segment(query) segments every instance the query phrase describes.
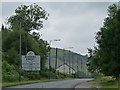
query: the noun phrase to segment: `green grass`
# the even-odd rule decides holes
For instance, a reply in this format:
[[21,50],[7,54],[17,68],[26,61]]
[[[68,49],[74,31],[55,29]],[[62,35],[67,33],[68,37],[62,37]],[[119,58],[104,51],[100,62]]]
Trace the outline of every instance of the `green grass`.
[[[43,82],[49,82],[54,81],[63,80],[63,79],[49,79],[51,80],[47,79],[43,79],[39,80],[35,80],[27,81],[15,82],[4,82],[2,83],[2,87],[14,86],[19,85],[29,84]],[[64,80],[70,79],[72,78],[68,78],[64,79]],[[1,84],[1,83],[0,82],[0,84]]]
[[102,87],[105,88],[118,88],[118,84],[117,81],[104,81],[102,82],[101,83]]
[[[94,87],[97,83],[98,84],[100,85],[100,88],[104,88],[104,90],[114,89],[113,90],[116,88],[117,90],[118,86],[118,82],[119,81],[115,80],[116,79],[109,76],[110,77],[107,76],[103,76],[105,77],[99,77],[91,81],[90,81]],[[120,81],[119,83],[119,89],[120,87]]]
[[[116,78],[113,78],[109,76],[110,77],[103,77],[100,79],[100,83],[103,89],[104,88],[118,88],[118,81],[114,79]],[[120,86],[120,81],[119,84]]]

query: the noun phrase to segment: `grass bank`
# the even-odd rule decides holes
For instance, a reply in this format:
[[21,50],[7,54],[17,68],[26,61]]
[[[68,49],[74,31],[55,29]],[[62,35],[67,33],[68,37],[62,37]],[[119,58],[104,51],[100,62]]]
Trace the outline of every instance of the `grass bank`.
[[71,78],[67,78],[63,79],[48,79],[34,80],[24,81],[18,82],[20,81],[14,82],[4,82],[2,83],[2,87],[6,87],[13,86],[22,85],[35,83],[44,82],[49,82],[53,81],[66,80],[73,79]]
[[114,89],[118,89],[118,86],[120,89],[120,82],[117,81],[119,80],[114,80],[116,79],[110,76],[105,76],[103,77],[99,77],[93,80],[92,82],[95,84],[96,83],[100,83],[98,84],[102,87],[100,88],[104,88],[105,90]]
[[115,80],[115,78],[108,76],[110,77],[102,77],[100,83],[102,86],[102,88],[118,88],[120,84],[120,82],[117,81],[119,80]]

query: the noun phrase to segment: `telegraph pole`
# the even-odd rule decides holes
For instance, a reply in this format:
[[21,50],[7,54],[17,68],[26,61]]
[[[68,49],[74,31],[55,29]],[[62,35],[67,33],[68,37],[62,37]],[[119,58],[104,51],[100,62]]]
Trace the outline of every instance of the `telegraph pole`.
[[20,39],[19,43],[20,41],[19,46],[19,70],[20,68],[19,73],[19,81],[21,81],[21,20],[20,22],[20,31],[19,29],[20,33]]
[[120,90],[120,75],[118,70],[118,81],[117,79],[118,86],[118,90]]
[[57,47],[56,49],[56,54],[55,65],[55,71],[57,68]]
[[[70,60],[70,53],[71,51],[69,49],[69,74],[71,74],[70,67],[71,69]],[[67,47],[72,49],[74,47]]]
[[70,69],[70,49],[69,51],[69,76],[71,72]]
[[73,73],[73,51],[72,53],[72,75]]
[[[78,72],[78,55],[77,57],[77,74]],[[78,79],[78,74],[77,77]]]
[[65,49],[63,49],[63,59],[64,71],[64,75],[65,73]]
[[81,73],[83,71],[82,62],[82,57],[81,60]]
[[[49,69],[51,69],[51,53],[49,49]],[[56,50],[56,54],[55,67],[55,71],[56,73],[57,65],[57,47]],[[54,41],[61,41],[61,39],[57,39],[53,40],[50,40],[50,50],[51,48],[51,42]],[[50,78],[50,71],[52,70],[49,70],[49,80]]]
[[[52,77],[50,76],[50,71],[51,71],[51,61],[50,62],[51,54],[50,54],[50,50],[49,50],[49,80]],[[51,48],[50,48],[51,49]]]
[[[118,9],[117,7],[118,11],[117,10],[118,13],[118,21],[120,21],[119,14],[120,16],[120,0],[118,3]],[[120,72],[118,70],[118,90],[120,90]],[[119,56],[117,53],[117,60]],[[119,53],[118,49],[117,52]],[[119,48],[119,47],[118,46],[118,48]],[[119,60],[118,59],[118,61],[119,61]]]
[[[57,68],[57,51],[58,49],[56,47],[56,55],[55,66],[55,72],[57,75],[57,70],[56,72]],[[57,76],[56,74],[56,78],[57,80]]]
[[50,40],[49,45],[50,43],[49,55],[49,80],[51,78],[50,74],[51,68],[51,44],[52,40]]

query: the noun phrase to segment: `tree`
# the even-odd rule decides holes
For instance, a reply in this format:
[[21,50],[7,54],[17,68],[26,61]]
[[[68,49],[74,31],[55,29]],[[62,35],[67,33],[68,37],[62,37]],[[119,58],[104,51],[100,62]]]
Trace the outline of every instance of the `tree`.
[[38,5],[34,4],[33,4],[28,6],[26,5],[22,5],[18,7],[15,11],[15,15],[11,16],[8,20],[9,25],[10,23],[10,28],[14,30],[16,30],[16,27],[19,31],[19,27],[21,23],[22,28],[28,32],[32,30],[38,30],[42,28],[43,28],[43,20],[47,20],[49,15],[43,8]]
[[8,24],[10,25],[10,29],[14,30],[12,31],[21,30],[25,32],[21,34],[24,36],[24,39],[21,40],[24,40],[24,45],[25,49],[24,49],[26,52],[27,54],[28,48],[27,48],[29,45],[28,38],[28,34],[30,34],[30,31],[34,30],[38,30],[42,28],[43,28],[43,20],[47,20],[49,15],[45,10],[46,9],[44,9],[38,5],[34,3],[35,4],[29,5],[22,5],[18,7],[15,11],[15,15],[12,15],[8,20]]
[[[14,77],[13,73],[15,72],[18,73],[20,69],[19,68],[20,63],[19,62],[19,54],[20,36],[20,29],[21,31],[21,55],[26,55],[27,51],[32,51],[35,52],[36,55],[40,55],[41,59],[41,64],[42,62],[41,68],[44,68],[45,66],[45,61],[47,57],[48,51],[48,45],[47,41],[42,40],[40,37],[39,33],[30,33],[30,31],[34,30],[38,30],[42,28],[43,26],[43,22],[44,18],[46,21],[48,17],[48,13],[41,7],[35,4],[34,5],[26,6],[27,5],[22,5],[15,10],[15,15],[11,16],[8,20],[8,24],[11,26],[8,28],[6,28],[3,24],[1,29],[2,35],[2,58],[3,64],[10,66],[8,68],[3,67],[3,76],[4,76],[3,80],[7,81],[7,78],[11,77],[11,74]],[[27,79],[29,78],[29,74],[27,72],[23,71],[24,73],[20,74],[23,76],[20,76]],[[35,72],[32,73],[33,78],[39,79],[39,74]],[[9,73],[5,73],[7,72],[6,70],[10,67],[12,67],[9,69],[14,69],[16,70],[9,70]],[[14,80],[12,77],[10,81]],[[26,42],[27,40],[27,44]],[[26,49],[27,46],[27,50]],[[17,80],[17,77],[16,78]]]
[[110,5],[108,9],[108,16],[109,17],[105,18],[103,27],[99,29],[101,30],[99,31],[98,31],[95,38],[96,38],[96,41],[98,45],[95,48],[94,46],[94,50],[90,49],[89,50],[89,59],[88,64],[89,70],[93,72],[97,70],[98,71],[106,75],[110,75],[115,77],[118,78],[120,71],[120,56],[119,58],[120,52],[120,41],[119,43],[120,37],[120,10],[116,4],[112,4],[114,5]]

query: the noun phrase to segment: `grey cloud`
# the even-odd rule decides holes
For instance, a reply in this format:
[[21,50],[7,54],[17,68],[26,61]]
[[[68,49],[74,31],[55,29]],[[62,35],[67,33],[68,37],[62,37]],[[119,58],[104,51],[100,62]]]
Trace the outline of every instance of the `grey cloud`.
[[5,16],[9,15],[14,13],[14,11],[18,6],[22,4],[23,3],[13,2],[3,2],[2,5],[2,15]]
[[[40,34],[41,32],[43,34],[42,38],[48,41],[60,38],[61,40],[61,42],[53,42],[52,45],[54,47],[66,48],[67,47],[72,46],[74,47],[73,51],[84,54],[88,53],[87,52],[87,48],[89,47],[93,47],[93,46],[95,43],[95,38],[94,40],[95,34],[93,33],[97,32],[102,25],[103,21],[107,14],[107,7],[112,3],[106,2],[108,3],[89,2],[91,3],[85,2],[86,3],[78,2],[59,2],[61,3],[55,2],[51,3],[53,2],[48,3],[36,3],[42,6],[44,8],[50,13],[50,16],[48,20],[44,22],[44,28],[40,30]],[[6,16],[12,14],[15,8],[16,7],[22,3],[4,3],[3,6],[3,15]],[[32,4],[28,2],[23,4]]]
[[109,4],[111,3],[105,2],[107,3],[103,2],[105,3],[101,2],[100,3],[96,2],[92,2],[88,3],[84,2],[86,3],[76,2],[72,3],[74,2],[70,3],[72,2],[65,2],[67,3],[63,2],[57,3],[59,2],[56,3],[50,3],[48,4],[53,11],[54,9],[54,12],[58,12],[59,14],[59,16],[72,16],[74,14],[75,15],[80,14],[91,11],[96,11],[96,10],[100,12],[101,12],[105,11],[108,5]]

